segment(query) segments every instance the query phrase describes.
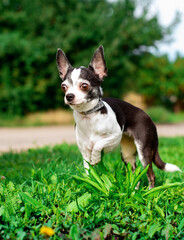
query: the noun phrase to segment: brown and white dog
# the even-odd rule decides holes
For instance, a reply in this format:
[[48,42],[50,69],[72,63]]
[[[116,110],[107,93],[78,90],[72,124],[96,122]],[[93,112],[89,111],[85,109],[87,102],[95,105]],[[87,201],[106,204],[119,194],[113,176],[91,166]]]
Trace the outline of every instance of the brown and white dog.
[[124,101],[113,98],[102,98],[103,93],[102,91],[101,84],[104,77],[107,76],[107,70],[102,45],[95,52],[88,67],[73,68],[70,64],[62,50],[58,48],[56,59],[57,61],[57,65],[62,82],[61,87],[65,94],[65,103],[69,105],[74,111],[74,117],[76,124],[76,128],[75,128],[77,144],[80,150],[84,160],[84,165],[86,172],[89,167],[88,163],[95,165],[101,161],[101,155],[102,151],[107,152],[114,150],[119,145],[121,145],[121,155],[125,163],[130,163],[134,172],[136,165],[136,155],[138,152],[138,156],[144,168],[149,164],[147,174],[150,186],[150,188],[153,188],[155,184],[155,176],[152,167],[152,162],[160,169],[171,172],[178,171],[182,171],[176,166],[162,161],[159,155],[158,148],[158,139],[156,127],[148,115],[140,109]]

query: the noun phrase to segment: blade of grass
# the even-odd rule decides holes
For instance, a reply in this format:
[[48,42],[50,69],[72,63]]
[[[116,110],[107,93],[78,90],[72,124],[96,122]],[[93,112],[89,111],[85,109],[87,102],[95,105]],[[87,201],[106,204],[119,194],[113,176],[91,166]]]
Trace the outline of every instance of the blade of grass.
[[88,203],[90,198],[91,198],[91,194],[87,192],[88,193],[85,193],[81,196],[72,202],[67,206],[67,211],[70,212],[78,212],[80,209],[80,205],[82,208],[87,206]]
[[33,207],[38,208],[38,207],[41,208],[47,208],[44,206],[38,201],[34,199],[27,194],[23,192],[20,192],[19,194],[25,202],[26,202],[32,205]]
[[111,181],[110,180],[107,175],[103,174],[102,174],[101,178],[103,181],[107,190],[109,191],[110,189],[113,185]]
[[72,177],[74,177],[74,178],[80,181],[85,182],[89,184],[97,189],[106,195],[108,195],[108,191],[100,186],[95,182],[87,178],[82,178],[76,175]]
[[147,167],[135,178],[133,183],[132,186],[131,191],[134,191],[135,188],[142,177],[142,176],[146,174],[149,167],[149,165],[147,165]]
[[150,195],[156,192],[164,189],[168,189],[168,188],[180,186],[184,184],[184,182],[178,183],[180,182],[175,182],[177,183],[164,184],[166,185],[156,187],[143,194],[143,197]]
[[94,169],[94,168],[90,166],[90,173],[101,186],[103,189],[103,190],[107,192],[107,189],[105,187],[103,182],[100,177]]
[[130,183],[130,176],[131,166],[129,162],[127,166],[126,179],[126,193],[129,198]]

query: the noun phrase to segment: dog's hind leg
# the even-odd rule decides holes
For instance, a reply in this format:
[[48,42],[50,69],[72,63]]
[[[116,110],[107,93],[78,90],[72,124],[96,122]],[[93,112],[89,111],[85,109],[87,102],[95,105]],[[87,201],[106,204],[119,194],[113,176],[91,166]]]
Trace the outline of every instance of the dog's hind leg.
[[128,135],[127,134],[123,134],[123,136],[121,142],[121,149],[122,159],[126,164],[130,163],[132,167],[132,171],[134,172],[136,167],[136,154],[137,152],[136,147],[134,143],[134,139]]
[[152,164],[150,164],[148,169],[147,174],[148,179],[150,186],[149,184],[149,189],[151,189],[155,187],[155,175],[152,168]]
[[147,175],[149,183],[149,189],[150,189],[154,188],[155,184],[155,175],[152,168],[152,163],[155,153],[155,151],[151,148],[148,146],[142,145],[137,141],[135,141],[136,146],[139,158],[139,159],[141,162],[144,168],[146,168],[148,164],[150,164],[147,172]]

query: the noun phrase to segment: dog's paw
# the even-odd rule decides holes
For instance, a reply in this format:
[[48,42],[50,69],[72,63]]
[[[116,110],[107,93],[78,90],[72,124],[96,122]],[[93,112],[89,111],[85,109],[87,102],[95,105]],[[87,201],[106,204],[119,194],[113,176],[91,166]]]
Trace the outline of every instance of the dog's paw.
[[96,159],[91,159],[90,165],[91,164],[93,166],[97,164],[101,161],[101,158],[94,158]]
[[91,165],[95,165],[99,163],[101,160],[101,151],[97,151],[93,150],[91,155],[91,159],[90,163]]
[[95,161],[97,162],[91,162],[91,166],[93,166],[97,165],[100,161]]
[[100,161],[100,160],[96,161],[92,161],[90,162],[91,166],[97,165]]

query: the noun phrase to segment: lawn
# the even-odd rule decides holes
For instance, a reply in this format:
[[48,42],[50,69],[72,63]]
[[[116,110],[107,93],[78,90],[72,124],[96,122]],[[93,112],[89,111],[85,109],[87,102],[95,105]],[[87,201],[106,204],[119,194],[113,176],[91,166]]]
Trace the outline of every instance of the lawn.
[[[29,151],[20,153],[7,153],[0,156],[0,239],[70,239],[74,240],[85,239],[184,239],[184,173],[167,173],[154,168],[156,176],[156,187],[152,190],[148,190],[148,184],[145,170],[138,163],[138,168],[133,176],[129,165],[126,169],[120,158],[119,151],[105,155],[102,162],[97,166],[90,169],[90,175],[88,176],[84,173],[81,156],[78,148],[74,145],[70,146],[65,144],[52,147],[47,147],[39,149],[30,149]],[[184,142],[184,138],[160,138],[160,155],[165,162],[173,163],[178,165],[183,171],[184,154],[183,150]],[[135,187],[140,178],[141,184],[139,190],[135,190]]]
[[20,116],[4,114],[0,114],[0,127],[21,127],[40,126],[45,126],[62,125],[73,124],[73,114],[70,110],[58,109],[56,110],[51,110],[46,112],[42,112],[30,113],[24,116]]
[[[41,126],[45,126],[62,125],[73,124],[73,114],[71,110],[59,109],[55,110],[51,110],[46,112],[42,112],[30,113],[24,116],[20,116],[3,114],[0,115],[0,127],[20,127]],[[157,107],[153,107],[149,108],[146,110],[147,114],[151,117],[154,122],[162,124],[167,123],[180,123],[184,121],[184,112],[180,112],[178,113],[172,112],[163,107],[159,106]]]

